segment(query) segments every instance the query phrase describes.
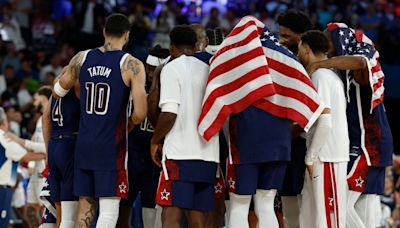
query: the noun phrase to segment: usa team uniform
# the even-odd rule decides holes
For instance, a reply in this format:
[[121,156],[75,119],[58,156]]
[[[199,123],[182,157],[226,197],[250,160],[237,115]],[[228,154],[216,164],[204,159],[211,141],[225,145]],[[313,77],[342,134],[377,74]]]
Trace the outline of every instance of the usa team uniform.
[[[385,167],[392,165],[392,152],[393,141],[391,131],[387,119],[383,103],[383,82],[384,76],[379,63],[379,54],[371,40],[363,34],[355,31],[340,23],[333,23],[328,25],[328,29],[332,32],[334,42],[338,55],[352,55],[365,57],[368,67],[370,86],[363,86],[356,82],[354,78],[354,72],[352,71],[341,76],[346,83],[349,101],[347,111],[351,152],[348,170],[348,181],[350,190],[360,192],[371,194],[383,194],[385,171]],[[346,39],[351,42],[346,42]]]
[[[156,197],[157,204],[164,206],[173,206],[186,209],[202,211],[210,211],[214,209],[215,203],[214,185],[219,159],[219,137],[214,137],[208,142],[201,138],[197,130],[197,121],[200,114],[205,85],[208,75],[209,66],[199,58],[183,55],[166,64],[161,73],[160,107],[162,108],[166,104],[174,103],[179,105],[177,116],[174,126],[166,136],[163,147],[163,153],[162,164],[163,168]],[[174,110],[168,110],[170,113]]]
[[[315,156],[313,163],[313,175],[311,180],[307,171],[305,185],[310,185],[304,187],[302,200],[303,202],[301,213],[301,224],[305,227],[316,227],[320,228],[327,227],[346,227],[347,201],[347,185],[346,181],[347,171],[347,163],[349,160],[349,145],[348,128],[346,114],[346,101],[343,83],[337,74],[329,69],[319,69],[310,77],[312,81],[323,100],[326,107],[331,110],[329,115],[331,115],[332,127],[325,143]],[[311,128],[307,135],[307,147],[309,149],[315,133],[315,128]]]
[[[131,207],[140,191],[141,206],[147,208],[155,208],[155,198],[161,169],[155,165],[151,159],[149,151],[150,151],[150,143],[154,130],[147,118],[139,125],[136,125],[130,133],[129,131],[128,140],[128,170],[129,192],[127,199],[121,200],[121,204]],[[146,87],[146,91],[148,91],[149,87]]]
[[[54,200],[52,200],[54,194],[58,195],[52,191],[49,182],[49,175],[50,173],[47,166],[43,172],[42,171],[42,176],[46,179],[44,183],[43,187],[41,190],[40,196],[41,202],[44,206],[45,207],[43,211],[39,228],[55,228],[56,226],[56,216],[57,214],[55,205]],[[71,191],[72,189],[72,184],[70,187],[68,186]]]
[[74,201],[79,199],[73,195],[73,181],[74,157],[75,147],[79,124],[80,108],[79,100],[76,96],[74,90],[70,90],[63,98],[56,99],[52,97],[51,100],[51,125],[52,129],[48,147],[48,164],[50,172],[49,173],[48,180],[51,192],[51,199],[53,202],[68,201]]
[[81,113],[80,118],[79,133],[76,144],[75,155],[74,194],[78,196],[111,197],[115,196],[123,198],[126,198],[128,193],[128,184],[125,166],[125,160],[127,149],[126,141],[127,135],[126,129],[127,125],[127,106],[129,99],[129,93],[130,89],[125,85],[122,78],[121,69],[122,65],[128,54],[122,51],[116,51],[102,52],[98,49],[94,49],[84,52],[85,57],[81,64],[81,69],[79,73],[80,93],[80,107]]
[[18,163],[21,158],[24,157],[27,152],[26,150],[16,143],[12,141],[6,139],[4,135],[6,133],[2,130],[0,130],[0,227],[8,227],[9,223],[11,206],[12,196],[13,195],[12,188],[16,184]]

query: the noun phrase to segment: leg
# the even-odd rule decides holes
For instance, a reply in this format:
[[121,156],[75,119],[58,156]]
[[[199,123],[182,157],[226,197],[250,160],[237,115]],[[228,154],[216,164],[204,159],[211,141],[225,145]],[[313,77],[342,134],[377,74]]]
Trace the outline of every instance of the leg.
[[274,228],[274,227],[278,228],[279,224],[276,217],[274,209],[274,201],[277,190],[273,189],[274,190],[265,190],[257,189],[254,198],[254,204],[255,212],[258,218],[259,222],[259,227],[262,228]]
[[23,224],[23,227],[30,228],[30,226],[28,220],[26,216],[26,206],[22,206],[24,207],[15,208],[15,212],[18,218],[22,220]]
[[62,216],[61,209],[61,203],[59,202],[55,202],[56,212],[56,227],[59,228],[61,223]]
[[285,218],[285,227],[288,228],[295,228],[299,227],[299,218],[300,210],[298,200],[298,196],[283,196],[281,197],[282,201],[282,206],[283,214]]
[[62,201],[61,204],[61,214],[60,218],[61,218],[60,228],[67,228],[74,227],[76,219],[77,219],[79,206],[79,202],[77,201]]
[[231,228],[245,228],[249,227],[248,220],[248,214],[251,200],[252,196],[250,195],[240,195],[233,193],[229,193],[230,197],[229,219],[228,223],[228,227]]
[[163,208],[157,205],[156,204],[155,210],[156,208],[156,215],[154,228],[161,228],[162,226],[162,222],[161,224],[162,218],[162,214]]
[[96,214],[97,205],[97,201],[93,198],[91,197],[85,197],[81,196],[79,200],[79,211],[76,223],[75,222],[75,227],[78,228],[89,228],[91,225]]
[[189,228],[204,228],[206,227],[206,223],[205,221],[206,217],[206,213],[201,211],[191,210],[189,210],[188,213],[188,224]]
[[[133,208],[128,206],[122,205],[120,205],[119,214],[117,223],[116,227],[119,228],[127,228],[131,227],[130,224],[130,217],[132,209]],[[148,228],[145,226],[144,226],[144,227]]]
[[99,215],[97,223],[96,228],[113,228],[116,226],[118,218],[119,212],[119,208],[120,198],[118,197],[100,197],[99,200]]
[[154,208],[150,208],[142,207],[142,214],[143,226],[146,228],[154,228],[156,217],[156,209]]
[[32,227],[37,227],[41,224],[39,223],[40,205],[38,204],[28,204],[27,209],[27,217],[29,222]]
[[225,210],[225,199],[223,198],[218,198],[220,199],[216,199],[216,206],[215,210],[211,212],[207,212],[207,220],[206,218],[207,227],[212,228],[218,228],[222,227],[224,218]]
[[257,228],[259,227],[258,220],[256,213],[252,210],[250,210],[248,214],[248,218],[249,228]]
[[360,228],[364,228],[365,226],[362,221],[355,209],[355,205],[357,201],[361,195],[361,192],[357,192],[349,190],[348,194],[347,203],[347,215],[346,226],[349,227]]
[[183,215],[183,209],[176,207],[163,207],[162,210],[162,227],[165,228],[180,228]]

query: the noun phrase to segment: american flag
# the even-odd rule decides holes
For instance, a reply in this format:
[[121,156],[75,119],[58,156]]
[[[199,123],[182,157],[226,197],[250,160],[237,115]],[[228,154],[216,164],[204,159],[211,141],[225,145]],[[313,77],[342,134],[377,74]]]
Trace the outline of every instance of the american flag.
[[[384,74],[381,68],[379,61],[379,52],[375,48],[373,42],[365,35],[361,32],[353,30],[343,23],[329,23],[328,26],[328,30],[331,31],[336,48],[337,55],[341,56],[350,55],[357,56],[361,56],[365,58],[368,66],[369,72],[369,80],[371,87],[372,91],[371,108],[371,112],[378,105],[383,102],[384,94]],[[349,85],[348,81],[352,80],[352,76],[348,70],[346,77],[349,90]]]
[[307,131],[318,117],[324,108],[322,102],[304,68],[292,53],[278,43],[277,39],[260,21],[253,17],[247,16],[240,21],[224,41],[215,55],[210,62],[210,72],[201,114],[199,120],[199,132],[207,141],[216,134],[222,127],[228,116],[232,113],[238,113],[252,105],[279,117],[290,119],[297,123]]

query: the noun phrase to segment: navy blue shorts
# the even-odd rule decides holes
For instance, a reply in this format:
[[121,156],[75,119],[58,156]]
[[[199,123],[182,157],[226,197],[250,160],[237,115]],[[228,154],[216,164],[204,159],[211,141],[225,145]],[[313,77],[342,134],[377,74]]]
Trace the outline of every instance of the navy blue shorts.
[[141,172],[137,172],[135,173],[130,171],[130,167],[128,167],[128,173],[129,189],[128,198],[121,200],[121,205],[132,207],[132,206],[140,191],[141,206],[147,208],[155,208],[155,200],[160,173],[160,169],[153,167],[147,168]]
[[239,164],[235,165],[229,164],[228,169],[227,179],[227,183],[229,188],[229,192],[241,195],[251,195],[255,194],[257,189],[262,189],[267,190],[274,189],[281,190],[283,184],[286,168],[287,161],[277,161],[273,162],[269,162],[252,164]]
[[163,172],[162,172],[156,196],[156,203],[161,206],[166,207],[176,207],[184,209],[200,211],[213,211],[215,207],[215,198],[214,183],[198,182],[189,182],[177,180],[166,180]]
[[364,192],[362,193],[370,194],[384,195],[385,176],[385,172],[386,168],[384,167],[368,167],[368,171]]
[[291,151],[291,161],[287,163],[286,173],[285,174],[284,183],[281,191],[279,192],[280,196],[296,196],[300,194],[303,188],[304,180],[304,176],[306,167],[305,162],[304,163],[307,148],[306,147],[306,140],[301,137],[292,140]]
[[71,137],[55,138],[50,139],[48,147],[48,156],[49,174],[48,181],[50,186],[51,196],[51,200],[55,202],[66,201],[74,201],[79,199],[73,195],[73,182],[74,160],[75,141],[75,137],[69,136]]
[[9,223],[11,206],[12,196],[12,192],[11,188],[3,186],[0,186],[0,227],[8,227]]
[[74,180],[73,191],[74,195],[78,196],[101,197],[115,197],[126,198],[128,195],[128,187],[127,174],[125,170],[115,171],[104,171],[90,170],[75,168],[74,171]]

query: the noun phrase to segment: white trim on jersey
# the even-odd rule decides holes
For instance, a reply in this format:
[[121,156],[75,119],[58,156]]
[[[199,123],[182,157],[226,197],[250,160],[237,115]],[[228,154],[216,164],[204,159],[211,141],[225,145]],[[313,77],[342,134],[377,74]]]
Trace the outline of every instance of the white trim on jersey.
[[126,59],[129,55],[129,53],[125,53],[127,54],[124,54],[120,61],[120,67],[122,70],[122,67]]
[[81,67],[83,65],[86,59],[87,55],[90,50],[85,50],[83,53],[83,57],[81,62],[80,65]]
[[360,128],[361,134],[361,148],[366,157],[366,159],[368,166],[371,166],[371,163],[369,155],[365,145],[365,130],[363,120],[362,107],[361,103],[360,86],[353,78],[352,82],[355,86],[356,90],[356,96],[357,106],[359,121]]

